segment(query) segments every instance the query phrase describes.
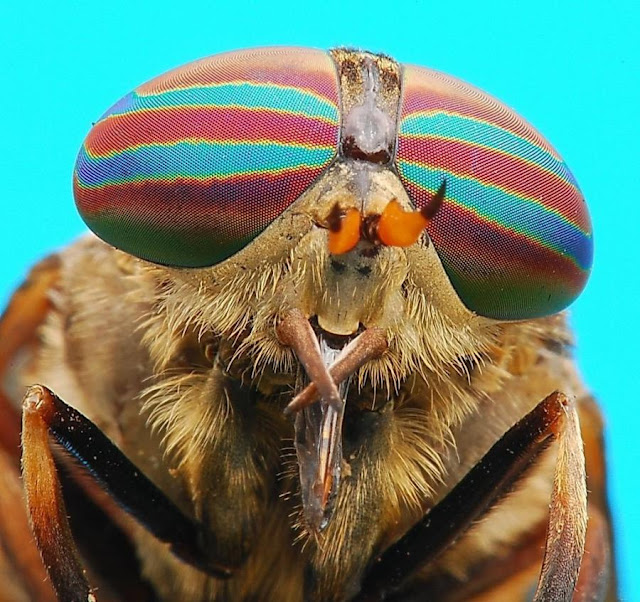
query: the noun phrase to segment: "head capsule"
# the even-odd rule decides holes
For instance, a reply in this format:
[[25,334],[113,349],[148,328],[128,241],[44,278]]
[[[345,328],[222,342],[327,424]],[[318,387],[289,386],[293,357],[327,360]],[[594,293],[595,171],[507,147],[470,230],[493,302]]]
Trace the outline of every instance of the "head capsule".
[[[479,315],[500,320],[521,320],[552,314],[568,306],[584,287],[592,262],[592,231],[585,202],[566,164],[542,136],[510,109],[471,86],[435,71],[397,63],[390,58],[343,49],[326,52],[299,48],[270,48],[231,52],[190,63],[142,85],[114,105],[91,130],[79,154],[74,175],[74,192],[80,213],[91,229],[107,242],[133,255],[161,264],[183,267],[213,266],[247,245],[302,196],[334,162],[366,163],[397,174],[416,209],[427,217],[426,229],[451,284],[466,307]],[[359,239],[360,218],[351,217],[348,240],[339,239],[339,250],[347,253]],[[384,245],[416,240],[393,231],[406,226],[392,226],[379,238]],[[432,203],[445,183],[447,190],[432,213]]]

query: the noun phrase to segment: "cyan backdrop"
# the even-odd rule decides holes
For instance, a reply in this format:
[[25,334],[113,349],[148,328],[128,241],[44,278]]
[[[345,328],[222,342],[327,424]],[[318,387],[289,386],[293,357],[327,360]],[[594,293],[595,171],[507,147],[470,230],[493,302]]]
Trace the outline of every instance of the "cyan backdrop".
[[638,272],[640,161],[640,123],[637,117],[640,106],[640,9],[634,0],[609,3],[582,1],[495,2],[341,1],[308,2],[197,2],[112,0],[104,3],[61,1],[57,3],[3,3],[1,17],[3,57],[0,68],[2,218],[0,222],[0,306],[34,261],[77,237],[85,229],[76,214],[71,195],[71,173],[78,148],[92,123],[115,101],[138,84],[177,65],[224,50],[261,45],[355,46],[389,54],[401,61],[430,66],[459,77],[495,95],[522,114],[548,138],[568,162],[590,204],[595,230],[596,251],[593,275],[583,295],[572,307],[581,370],[606,411],[610,477],[623,599],[640,602],[640,579],[632,569],[640,565],[640,522],[638,472],[640,458],[637,379],[640,279]]

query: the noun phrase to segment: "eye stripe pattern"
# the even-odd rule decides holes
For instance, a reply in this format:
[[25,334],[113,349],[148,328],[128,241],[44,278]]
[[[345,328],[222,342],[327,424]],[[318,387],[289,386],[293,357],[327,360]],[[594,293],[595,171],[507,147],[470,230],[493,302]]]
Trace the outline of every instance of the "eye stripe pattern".
[[[466,209],[469,215],[473,215],[476,223],[481,222],[500,226],[505,233],[520,234],[556,252],[562,252],[567,243],[577,251],[569,260],[574,261],[579,268],[589,269],[591,261],[591,247],[583,231],[564,216],[539,203],[523,202],[517,207],[513,208],[513,198],[517,197],[525,201],[529,199],[507,190],[467,177],[462,177],[449,173],[447,177],[447,191],[453,191],[446,196],[448,205]],[[437,180],[442,171],[412,164],[407,164],[404,169],[407,179],[413,178],[420,181]],[[469,196],[466,202],[455,196],[458,190],[462,190]],[[412,187],[417,197],[422,191],[416,187]],[[489,205],[483,201],[490,196],[493,202]]]
[[252,240],[306,190],[335,157],[338,141],[339,120],[337,75],[330,55],[317,50],[280,48],[243,51],[214,56],[180,68],[143,85],[114,105],[93,128],[79,153],[74,176],[74,191],[78,207],[87,224],[103,239],[121,249],[157,263],[189,267],[213,265],[234,253]]
[[445,177],[447,181],[446,200],[428,227],[428,232],[456,291],[468,308],[482,315],[498,319],[526,319],[555,313],[568,305],[584,287],[592,262],[592,237],[590,220],[583,198],[571,173],[552,147],[530,126],[513,112],[485,94],[454,79],[430,70],[406,65],[404,73],[404,93],[400,116],[396,162],[400,177],[417,207],[423,208]]
[[[133,91],[109,109],[101,119],[112,119],[123,114],[127,115],[133,112],[142,113],[146,110],[159,110],[175,107],[211,108],[215,107],[269,110],[278,113],[296,114],[292,107],[304,105],[306,110],[298,113],[306,116],[310,115],[334,123],[336,107],[334,104],[310,89],[298,89],[291,86],[267,85],[244,81],[187,88],[166,91],[159,94],[143,94]],[[272,94],[275,89],[280,94]]]
[[[284,146],[300,146],[312,150],[317,149],[326,153],[333,153],[335,145],[335,136],[331,130],[335,125],[335,121],[324,121],[313,117],[283,113],[269,113],[261,110],[231,107],[214,109],[189,107],[181,107],[120,115],[97,123],[84,148],[88,156],[94,158],[104,157],[150,145],[170,145],[184,141],[229,143],[258,142]],[[123,126],[137,130],[136,143],[118,137],[109,136],[111,132],[120,130]],[[319,133],[311,145],[305,138],[304,132],[315,130]],[[167,121],[171,123],[171,130],[166,127]]]
[[[336,158],[340,125],[338,77],[329,53],[301,48],[269,48],[232,52],[204,59],[173,70],[137,88],[112,106],[92,129],[79,153],[74,176],[74,191],[81,216],[100,237],[118,248],[157,263],[186,267],[213,266],[247,245],[301,196]],[[446,178],[446,199],[426,229],[454,288],[467,307],[484,316],[504,320],[527,319],[554,313],[566,307],[584,287],[592,262],[592,237],[590,220],[582,195],[566,164],[545,139],[515,113],[486,94],[455,79],[427,69],[404,66],[394,166],[416,207],[423,208]]]
[[486,147],[488,142],[499,138],[501,142],[499,147],[488,147],[526,159],[532,155],[547,156],[539,164],[551,164],[551,172],[556,173],[562,169],[563,162],[554,151],[545,145],[541,145],[534,140],[527,139],[517,133],[487,122],[481,119],[463,115],[452,111],[430,111],[428,112],[419,112],[404,120],[404,135],[416,138],[429,138],[440,135],[444,129],[452,135],[451,139],[469,143],[479,147]]
[[[332,149],[297,147],[291,144],[284,144],[271,141],[255,141],[250,144],[233,141],[220,142],[186,141],[137,146],[104,156],[92,157],[85,152],[78,159],[78,181],[87,187],[95,187],[138,182],[142,180],[151,181],[175,180],[180,178],[195,182],[212,183],[259,173],[273,174],[300,171],[326,161]],[[251,165],[246,159],[250,153],[262,153],[260,165]],[[186,164],[178,168],[174,162],[166,161],[170,152],[176,155]],[[201,164],[203,155],[209,159],[206,172]],[[290,166],[295,161],[295,167]]]

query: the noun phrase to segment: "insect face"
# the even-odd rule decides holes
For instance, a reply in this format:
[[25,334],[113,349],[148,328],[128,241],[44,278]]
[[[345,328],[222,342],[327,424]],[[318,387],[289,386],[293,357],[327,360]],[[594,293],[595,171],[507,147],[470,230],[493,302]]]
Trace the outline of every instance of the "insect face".
[[[140,87],[113,106],[93,128],[81,150],[73,180],[77,203],[84,220],[106,241],[143,259],[182,268],[211,267],[212,282],[199,285],[198,296],[209,290],[209,308],[184,310],[200,318],[198,328],[224,334],[248,332],[242,346],[253,349],[255,366],[264,358],[287,364],[273,325],[292,310],[316,321],[320,334],[350,337],[372,327],[384,330],[392,343],[384,369],[373,361],[378,382],[401,382],[415,366],[430,366],[428,324],[447,323],[447,313],[456,315],[437,345],[439,357],[473,355],[488,344],[469,335],[467,348],[460,349],[460,330],[491,330],[486,318],[521,319],[554,313],[566,305],[582,288],[591,262],[590,225],[582,197],[561,158],[531,127],[489,97],[444,75],[363,53],[338,50],[330,54],[307,50],[278,49],[224,54],[176,69]],[[234,312],[215,312],[216,299],[225,298],[220,287],[241,291]],[[323,508],[334,493],[341,456],[337,451],[330,470],[333,485],[322,484]],[[341,438],[340,416],[323,435],[336,447]],[[265,268],[273,280],[270,296],[256,282]],[[244,286],[218,278],[215,274],[243,273]],[[299,357],[302,349],[288,341]],[[316,423],[311,431],[330,427]]]

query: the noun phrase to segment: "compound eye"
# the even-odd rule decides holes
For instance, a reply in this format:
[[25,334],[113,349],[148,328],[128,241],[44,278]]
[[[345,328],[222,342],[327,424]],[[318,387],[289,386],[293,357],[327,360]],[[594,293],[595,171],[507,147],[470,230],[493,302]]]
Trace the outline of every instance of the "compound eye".
[[184,267],[212,266],[248,245],[307,189],[336,156],[339,130],[339,98],[337,77],[332,59],[326,52],[299,48],[267,48],[226,53],[206,58],[176,69],[141,86],[115,104],[93,127],[80,150],[74,173],[74,193],[79,212],[89,227],[106,242],[135,256],[161,264]]
[[451,282],[462,301],[470,310],[487,317],[504,320],[521,320],[553,314],[567,307],[583,289],[591,267],[593,250],[591,223],[583,197],[567,166],[550,145],[529,125],[512,111],[487,95],[459,81],[434,71],[406,65],[405,69],[396,162],[401,179],[418,209],[424,207],[445,178],[447,186],[444,202],[428,225],[427,230]]

